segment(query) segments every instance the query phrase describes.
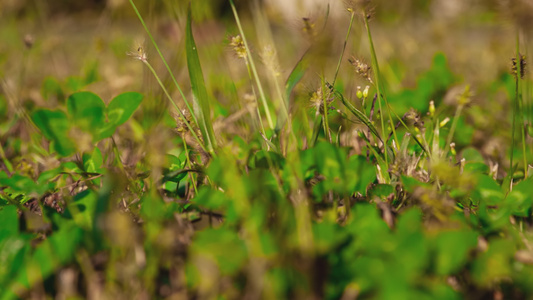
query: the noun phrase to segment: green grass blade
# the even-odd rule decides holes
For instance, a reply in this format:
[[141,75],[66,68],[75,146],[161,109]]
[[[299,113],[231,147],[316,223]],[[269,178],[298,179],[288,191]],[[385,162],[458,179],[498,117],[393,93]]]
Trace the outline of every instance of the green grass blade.
[[191,6],[189,3],[188,11],[186,33],[186,52],[188,69],[194,98],[193,109],[198,121],[204,140],[204,144],[208,150],[208,151],[212,153],[216,147],[216,142],[210,117],[210,108],[202,70],[194,38],[192,32],[192,25]]
[[385,145],[377,129],[368,118],[364,113],[359,110],[348,101],[347,101],[341,93],[337,92],[335,92],[336,96],[340,99],[344,106],[347,107],[350,112],[359,120],[366,126],[368,127],[372,134],[376,137]]
[[302,79],[309,66],[309,62],[306,56],[308,52],[308,51],[304,53],[304,54],[293,69],[287,79],[285,86],[285,93],[287,104],[287,106],[292,92],[297,83]]
[[[301,58],[291,72],[285,84],[285,95],[284,99],[285,103],[284,104],[288,111],[290,107],[290,96],[293,90],[296,85],[303,77],[308,68],[309,62],[306,57],[307,51]],[[284,125],[287,120],[288,114],[281,114],[277,121],[275,129],[279,131]]]

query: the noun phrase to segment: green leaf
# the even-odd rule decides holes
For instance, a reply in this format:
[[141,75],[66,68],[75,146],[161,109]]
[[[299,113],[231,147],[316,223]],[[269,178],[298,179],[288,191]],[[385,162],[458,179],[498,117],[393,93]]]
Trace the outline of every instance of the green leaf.
[[31,258],[27,260],[24,268],[21,268],[16,278],[17,285],[32,286],[36,283],[47,278],[55,272],[59,268],[67,264],[73,260],[75,252],[83,237],[83,232],[81,228],[69,224],[62,228],[49,237],[38,246]]
[[0,186],[6,186],[10,187],[12,191],[19,192],[29,195],[34,193],[38,196],[42,195],[50,189],[50,186],[45,184],[38,184],[30,178],[19,174],[15,174],[8,178],[4,177],[0,178]]
[[60,156],[68,156],[75,151],[75,146],[71,139],[68,137],[69,125],[68,119],[65,113],[59,110],[53,111],[43,109],[35,111],[32,115],[32,119],[34,123],[41,131],[47,139],[54,142],[54,148]]
[[440,233],[436,238],[435,245],[437,254],[436,257],[436,272],[441,275],[450,275],[459,271],[461,267],[465,264],[468,258],[468,253],[476,247],[478,235],[474,232],[469,230],[462,230],[460,231],[449,231]]
[[382,199],[386,198],[392,194],[394,194],[394,188],[392,185],[388,184],[376,184],[371,188],[369,192],[371,197],[377,197],[381,199]]
[[[308,50],[303,55],[298,62],[291,72],[286,82],[285,87],[285,97],[284,101],[286,106],[289,107],[291,93],[298,82],[302,79],[308,68],[309,64],[309,59],[307,58]],[[280,130],[283,126],[286,121],[286,114],[280,114],[276,126],[276,130]]]
[[506,201],[512,207],[512,212],[515,216],[526,217],[530,217],[530,210],[533,204],[533,189],[531,188],[533,185],[533,177],[531,177],[525,180],[524,180],[517,184],[509,194]]
[[119,95],[112,99],[107,108],[108,121],[116,126],[124,124],[133,114],[140,104],[143,98],[142,94],[134,92],[127,92]]
[[271,151],[260,150],[253,155],[250,160],[249,165],[252,168],[260,168],[269,169],[271,166],[277,168],[282,168],[286,160],[279,154],[275,152]]
[[84,190],[74,196],[73,200],[69,204],[65,214],[66,217],[71,217],[78,226],[86,230],[91,231],[93,228],[93,224],[95,224],[95,213],[98,197],[97,193],[91,190]]
[[483,286],[488,286],[495,282],[509,277],[512,273],[514,269],[511,264],[516,250],[513,240],[503,239],[498,239],[496,240],[492,240],[489,245],[489,249],[483,253],[474,261],[472,269],[472,277],[477,283]]
[[43,82],[41,89],[41,95],[42,95],[44,99],[49,100],[49,98],[54,97],[55,97],[57,101],[63,102],[65,96],[60,84],[55,78],[51,77],[47,77]]
[[[198,232],[191,247],[191,253],[192,253],[213,259],[217,264],[222,274],[228,275],[233,274],[239,270],[243,266],[247,259],[247,253],[245,245],[237,233],[226,229],[206,229],[208,230]],[[200,263],[203,260],[199,260]]]
[[92,154],[85,153],[82,157],[85,171],[91,173],[97,173],[101,172],[100,166],[101,167],[103,163],[103,157],[101,152],[99,148],[95,147]]
[[[374,165],[368,162],[364,156],[360,155],[354,155],[349,158],[347,170],[347,179],[349,188],[349,192],[354,193],[360,193],[365,196],[368,185],[376,180],[376,169]],[[352,181],[349,179],[352,178]]]
[[474,191],[473,197],[479,201],[486,205],[497,205],[501,203],[504,198],[504,194],[501,188],[496,181],[489,176],[485,175],[478,176],[478,181],[475,192]]
[[0,208],[0,220],[2,220],[2,226],[0,226],[0,242],[9,237],[17,235],[19,231],[18,224],[18,220],[17,207],[10,205],[12,206],[7,206]]
[[189,3],[186,32],[186,52],[188,69],[194,101],[194,112],[198,120],[200,129],[202,133],[205,145],[209,152],[213,152],[216,147],[216,142],[210,117],[210,107],[208,99],[207,91],[205,86],[203,74],[198,54],[197,47],[192,32],[192,27],[191,6]]
[[100,126],[96,139],[96,141],[109,137],[114,133],[117,127],[125,123],[133,114],[140,104],[143,98],[142,94],[134,92],[127,92],[117,96],[111,101],[106,109],[107,121]]
[[99,135],[99,129],[104,125],[105,119],[105,112],[106,108],[104,103],[100,97],[93,93],[89,92],[79,92],[71,95],[67,100],[67,107],[71,121],[83,130],[90,133],[95,137]]
[[401,181],[404,187],[404,190],[410,193],[412,193],[419,187],[429,187],[430,185],[426,183],[418,181],[418,180],[412,177],[407,177],[409,176],[402,175],[401,177]]

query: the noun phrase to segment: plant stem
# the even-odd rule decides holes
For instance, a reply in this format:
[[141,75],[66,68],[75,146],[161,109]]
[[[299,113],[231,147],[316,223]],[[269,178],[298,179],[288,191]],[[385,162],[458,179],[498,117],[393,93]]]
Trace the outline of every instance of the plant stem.
[[[385,157],[386,166],[388,170],[389,161],[386,140],[387,135],[384,120],[383,110],[382,103],[383,98],[381,82],[380,77],[379,67],[374,47],[366,13],[364,10],[363,17],[365,26],[370,46],[372,60],[372,64],[375,74],[374,78],[376,83],[375,84],[378,96],[378,103],[380,114],[380,118],[382,130],[383,144],[383,149]],[[393,129],[394,131],[394,126],[391,126]]]
[[342,50],[336,69],[334,77],[332,84],[332,86],[335,86],[335,84],[340,68],[342,60],[345,50],[347,46],[347,41],[348,41],[351,30],[355,15],[355,12],[352,11],[348,30],[345,38],[344,43]]
[[[182,134],[182,139],[185,151],[186,162],[187,162],[189,169],[193,170],[192,165],[189,155],[188,147],[184,137]],[[195,192],[195,195],[198,195],[198,193],[196,185],[192,172],[188,172],[189,178],[191,182],[191,186],[192,184]]]
[[249,63],[257,85],[260,96],[265,112],[269,126],[272,130],[274,128],[274,124],[269,110],[265,94],[256,69],[247,41],[245,37],[244,32],[239,19],[233,0],[230,0],[230,5],[236,20],[237,25],[243,41],[246,51]]
[[[460,103],[455,113],[454,118],[454,119],[450,128],[449,134],[448,134],[444,151],[442,152],[442,156],[445,156],[449,150],[458,121],[464,107],[464,103]],[[437,156],[441,156],[438,153]]]
[[197,126],[199,125],[196,117],[193,110],[187,100],[181,88],[173,74],[167,62],[159,48],[145,22],[137,8],[134,3],[133,0],[129,0],[130,3],[140,21],[148,35],[153,45],[161,59],[173,81],[185,103],[188,110]]
[[[157,74],[153,68],[148,61],[144,60],[143,61],[143,62],[148,68],[152,73],[161,87],[163,91],[167,98],[174,107],[178,112],[183,121],[186,125],[189,130],[198,143],[201,148],[206,152],[208,152],[200,139],[197,135],[187,119],[186,118],[181,110],[173,100]],[[194,115],[193,111],[191,114]]]

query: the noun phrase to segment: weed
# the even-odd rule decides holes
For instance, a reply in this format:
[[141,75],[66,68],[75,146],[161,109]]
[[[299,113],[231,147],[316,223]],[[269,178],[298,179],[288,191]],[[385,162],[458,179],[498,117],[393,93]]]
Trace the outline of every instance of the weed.
[[[421,73],[432,36],[398,37],[402,44],[393,48],[390,19],[431,24],[436,32],[439,26],[425,17],[432,9],[404,6],[413,20],[404,19],[382,1],[346,1],[344,15],[326,12],[323,18],[295,16],[301,25],[298,39],[263,1],[192,3],[187,6],[167,1],[138,6],[131,0],[128,6],[100,17],[113,26],[99,40],[99,60],[91,60],[82,76],[50,77],[54,71],[32,54],[50,58],[42,32],[22,37],[16,47],[8,37],[0,49],[2,76],[0,109],[0,298],[209,298],[334,299],[369,298],[390,299],[529,298],[533,297],[532,230],[533,196],[531,170],[531,79],[526,71],[527,40],[517,40],[510,73],[488,79],[478,70],[475,77],[454,73],[462,60],[480,70],[498,62],[487,59],[493,50],[480,48],[477,57],[464,60],[460,42],[435,54],[428,71]],[[122,57],[134,35],[114,36],[112,31],[132,27],[129,18],[136,17],[151,42],[128,53],[136,62]],[[494,26],[497,22],[491,12],[459,22],[446,38],[458,38],[472,26]],[[28,8],[0,20],[0,37],[12,35],[11,28],[33,9]],[[163,108],[158,92],[171,103],[159,119],[142,119],[148,100]],[[416,60],[402,61],[402,47],[409,50],[412,38],[423,40]],[[11,67],[4,53],[28,63],[18,69]],[[65,60],[55,66],[67,69],[76,56],[65,53]],[[142,70],[157,84],[139,84]],[[111,82],[126,82],[117,90],[102,88]],[[37,79],[36,68],[46,75]],[[158,56],[149,55],[147,49],[154,49]]]

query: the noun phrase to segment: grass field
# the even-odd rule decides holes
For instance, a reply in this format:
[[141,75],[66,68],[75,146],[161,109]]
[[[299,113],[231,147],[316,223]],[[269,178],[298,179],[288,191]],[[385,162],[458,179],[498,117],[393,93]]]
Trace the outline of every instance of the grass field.
[[532,79],[527,63],[532,40],[533,6],[528,0],[430,1],[336,1],[330,6],[304,6],[297,0],[275,5],[276,1],[142,1],[138,0],[64,1],[0,1],[0,299],[476,299],[533,299],[533,100]]

